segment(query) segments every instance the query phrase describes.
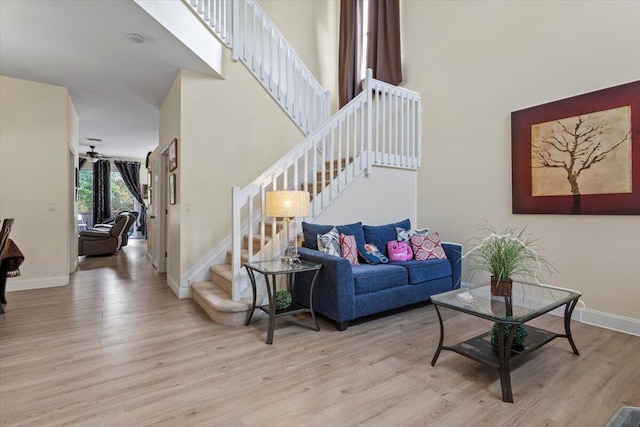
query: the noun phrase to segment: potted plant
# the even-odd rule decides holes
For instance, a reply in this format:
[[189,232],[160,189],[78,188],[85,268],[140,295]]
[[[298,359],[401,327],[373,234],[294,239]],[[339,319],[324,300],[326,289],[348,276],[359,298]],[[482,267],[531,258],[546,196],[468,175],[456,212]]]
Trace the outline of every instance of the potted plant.
[[[521,228],[507,227],[498,231],[488,223],[479,229],[479,233],[467,243],[472,247],[464,257],[468,259],[467,272],[472,278],[476,273],[489,273],[491,277],[491,295],[504,297],[504,308],[507,320],[511,318],[512,313],[511,300],[513,277],[532,279],[539,283],[538,274],[541,270],[551,274],[554,269],[553,264],[547,259],[539,254],[536,242],[526,231],[526,227]],[[523,349],[525,340],[528,335],[528,329],[522,324],[515,333],[512,348],[517,351]],[[499,325],[495,323],[492,328],[491,343],[498,346],[498,339]],[[512,328],[511,323],[504,326],[505,342]]]
[[[524,350],[524,343],[527,337],[529,332],[525,325],[520,325],[516,331],[513,339],[512,346],[512,350],[516,351],[520,351]],[[498,346],[499,332],[499,327],[498,323],[494,323],[492,329],[491,342],[494,346]],[[504,343],[508,338],[510,331],[511,333],[512,324],[506,324],[504,327]]]
[[533,239],[526,231],[526,227],[521,228],[507,227],[498,231],[488,223],[479,229],[479,233],[468,242],[471,248],[464,257],[468,260],[467,272],[472,278],[475,273],[488,272],[491,276],[491,294],[499,296],[510,296],[513,278],[516,277],[532,279],[539,283],[538,274],[542,270],[551,273],[554,268],[551,262],[539,254],[536,244],[537,240]]

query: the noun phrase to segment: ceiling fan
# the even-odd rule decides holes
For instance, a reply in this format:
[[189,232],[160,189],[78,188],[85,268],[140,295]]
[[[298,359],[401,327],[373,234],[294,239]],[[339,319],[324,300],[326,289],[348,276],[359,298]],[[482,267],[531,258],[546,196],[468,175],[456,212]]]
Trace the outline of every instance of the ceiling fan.
[[103,159],[111,159],[111,157],[107,156],[106,156],[95,151],[96,146],[92,145],[90,145],[91,150],[86,152],[86,156],[88,160],[92,163],[96,163],[98,160]]

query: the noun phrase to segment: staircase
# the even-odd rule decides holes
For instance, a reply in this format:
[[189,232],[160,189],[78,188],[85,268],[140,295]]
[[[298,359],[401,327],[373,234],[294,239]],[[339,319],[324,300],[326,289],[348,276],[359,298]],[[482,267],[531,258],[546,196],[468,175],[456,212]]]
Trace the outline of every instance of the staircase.
[[[287,244],[279,223],[269,222],[265,212],[266,192],[276,190],[301,189],[309,191],[311,198],[308,221],[313,221],[361,175],[371,173],[373,165],[415,170],[419,167],[421,156],[421,113],[420,98],[417,93],[373,79],[368,69],[363,91],[335,114],[329,118],[330,95],[319,84],[254,0],[188,0],[193,10],[220,40],[233,50],[233,56],[241,61],[303,132],[309,136],[245,188],[232,187],[233,205],[231,243],[224,263],[211,266],[211,280],[191,284],[193,297],[216,323],[228,325],[243,325],[251,305],[252,294],[243,264],[248,261],[273,259],[280,256]],[[257,300],[259,304],[265,292],[263,287],[259,287]]]

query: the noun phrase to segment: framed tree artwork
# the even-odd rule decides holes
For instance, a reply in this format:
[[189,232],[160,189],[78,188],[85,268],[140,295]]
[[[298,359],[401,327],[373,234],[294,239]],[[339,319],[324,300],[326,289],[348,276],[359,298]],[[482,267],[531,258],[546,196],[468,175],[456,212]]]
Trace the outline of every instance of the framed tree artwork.
[[169,172],[170,172],[174,171],[177,167],[178,163],[177,150],[177,146],[178,142],[177,138],[174,138],[170,144],[169,146],[168,153],[168,166]]
[[628,83],[512,112],[511,117],[512,147],[512,205],[514,214],[595,214],[640,215],[640,81]]

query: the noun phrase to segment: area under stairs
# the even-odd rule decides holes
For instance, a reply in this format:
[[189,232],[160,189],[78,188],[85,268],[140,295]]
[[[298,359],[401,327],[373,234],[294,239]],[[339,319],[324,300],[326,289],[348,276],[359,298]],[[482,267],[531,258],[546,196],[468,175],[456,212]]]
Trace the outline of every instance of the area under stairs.
[[[251,299],[252,295],[248,295],[239,301],[232,301],[232,293],[233,279],[231,261],[232,253],[230,249],[227,253],[226,263],[213,265],[210,267],[211,275],[211,280],[198,282],[191,284],[193,298],[216,323],[231,326],[244,325],[252,304]],[[318,172],[318,190],[314,191],[313,187],[309,185],[310,198],[313,199],[314,194],[319,195],[323,188],[327,188],[332,181],[330,169],[333,170],[333,179],[352,161],[350,157],[348,162],[344,159],[334,161],[331,169],[330,162],[326,162],[326,170],[324,174],[325,180],[321,181],[323,172]],[[242,265],[249,260],[248,243],[248,235],[244,235],[241,259]],[[260,236],[254,234],[254,254],[258,253],[260,246]],[[258,304],[268,297],[258,294],[257,299]],[[257,310],[253,317],[254,321],[261,318],[261,314]],[[278,233],[283,227],[281,222],[276,222],[276,229]],[[265,244],[271,241],[271,236],[265,236]],[[269,229],[273,224],[266,222],[265,227]],[[301,183],[301,190],[305,189]],[[340,163],[340,170],[337,169]]]

